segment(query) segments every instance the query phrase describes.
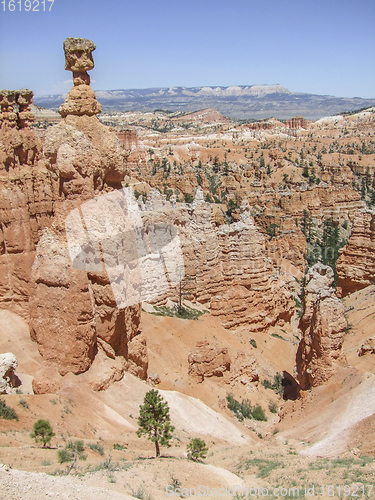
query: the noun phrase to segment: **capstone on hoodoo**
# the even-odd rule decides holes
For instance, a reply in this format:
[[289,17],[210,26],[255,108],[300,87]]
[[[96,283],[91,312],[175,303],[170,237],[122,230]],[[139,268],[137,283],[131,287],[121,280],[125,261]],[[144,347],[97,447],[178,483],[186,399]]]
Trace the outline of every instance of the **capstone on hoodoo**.
[[95,44],[91,40],[80,38],[67,38],[64,42],[63,46],[65,55],[65,69],[73,72],[74,87],[70,90],[64,102],[59,108],[59,112],[62,117],[69,115],[85,116],[92,116],[101,113],[101,105],[97,102],[95,94],[90,85],[90,77],[87,71],[94,69],[94,63],[92,53],[96,48]]

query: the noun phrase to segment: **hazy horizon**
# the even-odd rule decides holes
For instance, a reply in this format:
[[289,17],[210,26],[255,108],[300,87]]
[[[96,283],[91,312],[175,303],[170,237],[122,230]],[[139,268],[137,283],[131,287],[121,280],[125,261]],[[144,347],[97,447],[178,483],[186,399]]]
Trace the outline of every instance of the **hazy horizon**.
[[[109,89],[97,88],[96,89],[95,82],[91,81],[91,85],[96,92],[107,92],[130,91],[139,91],[157,89],[176,89],[181,88],[186,89],[203,88],[207,88],[209,87],[213,89],[218,88],[241,87],[266,86],[270,86],[279,85],[291,93],[302,94],[307,94],[337,97],[338,98],[347,97],[349,96],[344,96],[329,94],[319,94],[312,92],[301,92],[295,89],[290,89],[279,83],[257,83],[237,85],[236,84],[224,85],[217,85],[213,84],[209,85],[197,85],[189,87],[184,85],[168,86],[137,87],[127,88],[113,88]],[[41,97],[49,95],[62,95],[66,96],[69,92],[70,88],[74,85],[72,81],[70,87],[62,92],[58,92],[53,94],[47,94],[35,93],[35,97]],[[350,96],[350,98],[375,99],[375,97],[368,97],[363,98],[359,96]],[[375,96],[375,90],[374,93]]]

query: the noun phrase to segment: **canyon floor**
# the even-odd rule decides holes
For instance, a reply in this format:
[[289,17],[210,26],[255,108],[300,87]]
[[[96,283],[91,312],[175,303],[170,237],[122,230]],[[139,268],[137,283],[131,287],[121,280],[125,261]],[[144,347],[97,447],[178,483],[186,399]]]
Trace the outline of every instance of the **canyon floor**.
[[[243,349],[244,343],[248,343],[249,332],[225,330],[208,312],[196,320],[185,320],[142,313],[142,323],[147,335],[149,354],[149,372],[157,371],[161,381],[157,388],[169,403],[172,423],[176,427],[172,447],[163,449],[161,458],[154,458],[154,445],[145,439],[136,437],[138,409],[150,385],[129,374],[103,392],[94,392],[86,385],[85,376],[65,375],[63,388],[56,394],[27,394],[28,383],[42,361],[35,344],[30,339],[27,323],[9,311],[0,311],[2,330],[0,350],[14,352],[19,362],[18,372],[25,393],[5,395],[7,405],[17,410],[19,421],[0,420],[0,461],[4,464],[1,468],[0,499],[38,499],[42,497],[91,499],[110,498],[116,499],[127,498],[161,499],[167,497],[167,486],[172,484],[176,488],[201,489],[200,495],[215,496],[215,492],[226,498],[237,498],[249,488],[261,488],[257,491],[249,490],[250,497],[264,497],[267,487],[269,496],[297,496],[297,490],[288,492],[276,488],[298,488],[299,497],[332,498],[358,494],[362,498],[371,498],[370,486],[374,481],[375,460],[374,419],[375,403],[375,383],[373,354],[358,357],[358,349],[371,333],[375,314],[374,299],[375,285],[346,297],[345,302],[350,327],[343,346],[351,366],[341,368],[328,384],[302,393],[302,397],[295,401],[285,401],[272,390],[264,387],[261,381],[282,370],[293,371],[296,343],[296,329],[289,325],[272,328],[267,335],[251,332],[257,346],[251,348],[260,368],[260,381],[245,386],[240,382],[229,384],[215,376],[198,383],[188,375],[187,356],[198,340],[214,340],[219,346],[228,345],[233,352]],[[220,403],[230,391],[237,399],[248,398],[252,404],[259,403],[266,410],[267,422],[248,420],[240,422]],[[58,463],[57,453],[69,440],[82,439],[85,443],[87,459],[79,462],[68,477],[64,476],[67,465]],[[55,432],[50,448],[44,449],[30,438],[33,423],[40,418],[48,418]],[[198,464],[186,458],[186,446],[193,436],[204,439],[209,449],[206,459]],[[273,402],[278,406],[278,414],[271,413],[268,406]],[[95,444],[102,448],[102,454],[88,447]],[[227,490],[235,486],[241,490]]]

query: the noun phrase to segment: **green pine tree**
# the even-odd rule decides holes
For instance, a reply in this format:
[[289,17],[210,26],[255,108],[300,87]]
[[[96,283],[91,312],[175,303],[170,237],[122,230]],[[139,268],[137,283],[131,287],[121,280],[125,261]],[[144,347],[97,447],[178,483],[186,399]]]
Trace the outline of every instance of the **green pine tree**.
[[34,438],[36,442],[42,442],[44,447],[46,447],[46,444],[50,442],[52,437],[55,435],[50,424],[48,420],[39,419],[33,426],[33,431],[30,435],[30,437]]
[[193,438],[189,443],[187,447],[187,455],[189,459],[196,461],[206,458],[207,453],[208,449],[205,442],[199,438]]
[[172,434],[174,429],[170,422],[169,408],[167,403],[162,397],[157,390],[152,389],[146,393],[144,400],[144,404],[140,406],[139,412],[137,436],[141,437],[144,433],[151,442],[155,443],[156,453],[156,457],[160,456],[160,446],[170,446],[169,442],[172,438]]

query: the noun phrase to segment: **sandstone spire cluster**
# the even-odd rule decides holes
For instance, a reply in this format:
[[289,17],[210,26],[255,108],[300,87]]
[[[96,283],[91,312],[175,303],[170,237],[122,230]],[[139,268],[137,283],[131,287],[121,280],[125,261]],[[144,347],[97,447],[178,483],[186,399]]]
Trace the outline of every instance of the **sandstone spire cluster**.
[[15,128],[22,129],[28,127],[32,123],[34,116],[31,110],[31,105],[33,101],[33,92],[27,89],[15,91],[13,90],[0,90],[0,129],[4,130]]

